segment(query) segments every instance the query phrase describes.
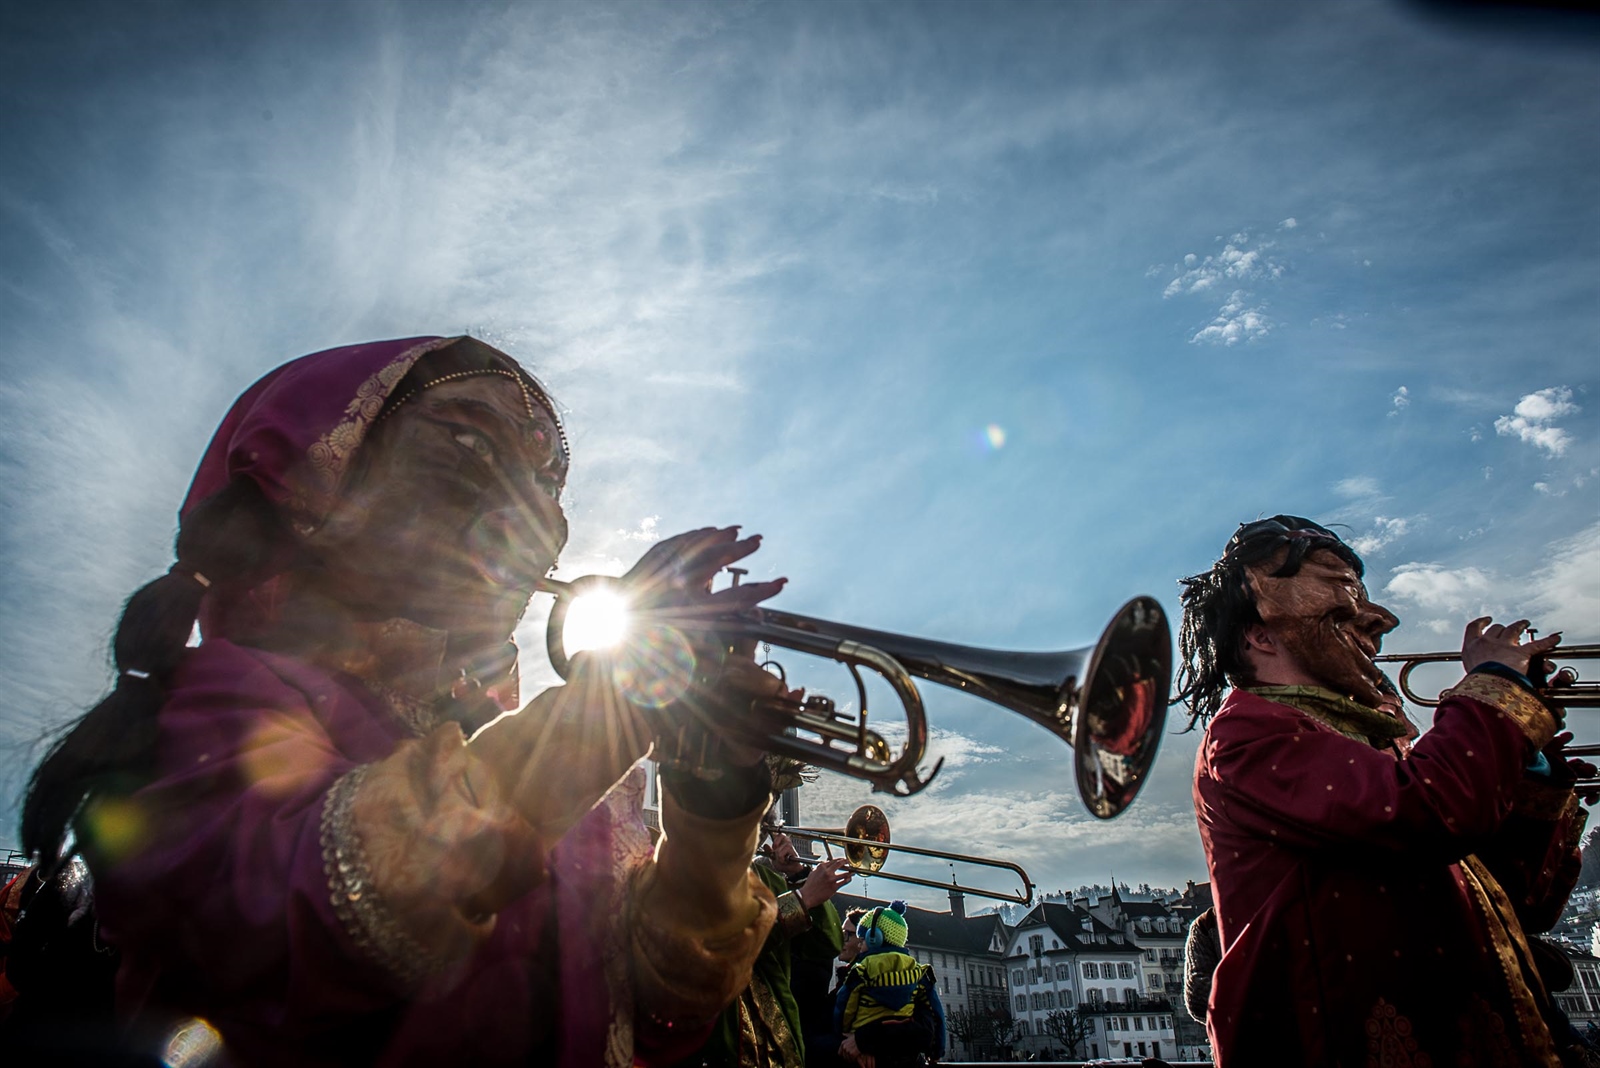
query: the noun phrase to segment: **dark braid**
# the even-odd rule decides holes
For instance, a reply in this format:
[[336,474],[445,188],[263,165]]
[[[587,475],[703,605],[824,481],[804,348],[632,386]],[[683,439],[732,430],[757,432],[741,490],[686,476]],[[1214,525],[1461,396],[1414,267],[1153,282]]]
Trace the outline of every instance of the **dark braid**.
[[158,713],[164,702],[166,681],[182,661],[207,587],[243,591],[266,576],[259,574],[285,542],[279,514],[251,480],[241,478],[199,504],[182,523],[176,541],[177,563],[165,574],[136,591],[126,603],[112,645],[117,679],[113,690],[69,729],[52,747],[32,776],[22,815],[22,847],[52,874],[63,858],[64,841],[84,802],[94,796],[125,795],[140,787],[154,765]]
[[1171,703],[1185,703],[1192,714],[1187,730],[1192,730],[1217,711],[1232,680],[1245,677],[1244,639],[1247,629],[1262,622],[1246,580],[1246,568],[1267,559],[1288,547],[1284,562],[1272,574],[1274,578],[1297,575],[1310,551],[1322,549],[1332,551],[1353,568],[1359,578],[1365,567],[1355,552],[1327,528],[1297,516],[1282,515],[1241,525],[1231,539],[1223,555],[1208,571],[1181,579],[1183,616],[1179,632],[1180,661],[1176,694]]

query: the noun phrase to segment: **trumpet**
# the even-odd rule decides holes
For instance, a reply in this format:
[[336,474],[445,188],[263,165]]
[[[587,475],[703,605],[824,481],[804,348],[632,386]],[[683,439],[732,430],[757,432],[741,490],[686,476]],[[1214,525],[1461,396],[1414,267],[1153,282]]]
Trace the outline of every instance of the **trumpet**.
[[[820,842],[831,860],[833,846],[841,847],[852,871],[863,876],[873,876],[930,887],[957,891],[1019,904],[1030,904],[1035,887],[1026,871],[1016,863],[984,857],[896,844],[892,844],[888,817],[874,805],[863,805],[853,812],[842,829],[821,830],[798,827],[784,827],[782,832],[794,838],[802,838]],[[1020,892],[992,890],[964,885],[954,881],[948,884],[935,880],[883,871],[890,850],[1010,871],[1020,879],[1023,888]],[[811,867],[816,862],[801,861]]]
[[[1461,662],[1460,652],[1434,652],[1418,654],[1383,654],[1373,658],[1375,663],[1393,663],[1402,665],[1395,680],[1396,687],[1407,700],[1424,707],[1436,707],[1441,703],[1438,694],[1430,698],[1419,695],[1410,687],[1410,678],[1413,671],[1422,664]],[[1600,681],[1581,682],[1575,678],[1570,684],[1540,687],[1540,697],[1554,704],[1572,707],[1600,707]],[[1561,661],[1600,658],[1600,643],[1557,648],[1544,658],[1553,671]]]
[[[1462,659],[1459,652],[1438,652],[1419,654],[1385,654],[1373,658],[1376,663],[1397,663],[1402,665],[1394,683],[1406,699],[1426,707],[1437,707],[1440,703],[1440,697],[1425,698],[1415,693],[1410,686],[1410,675],[1415,668],[1424,664],[1458,662]],[[1566,684],[1539,687],[1539,696],[1557,707],[1600,707],[1600,682],[1579,680],[1574,670],[1574,678]],[[1600,643],[1556,648],[1544,658],[1553,675],[1562,661],[1600,659]],[[1568,757],[1591,758],[1600,756],[1600,744],[1568,745],[1561,751]],[[1580,779],[1574,785],[1580,789],[1600,787],[1600,779]]]
[[[929,739],[925,708],[914,678],[962,690],[1024,715],[1073,747],[1079,796],[1096,818],[1113,818],[1135,799],[1155,758],[1170,690],[1172,645],[1166,614],[1155,599],[1138,596],[1121,607],[1093,646],[1059,652],[1020,652],[982,649],[847,625],[768,608],[758,608],[708,619],[664,610],[641,620],[648,627],[709,631],[723,647],[756,641],[844,663],[854,679],[859,700],[857,713],[844,712],[826,697],[753,699],[747,713],[735,722],[717,724],[717,730],[739,742],[868,781],[875,791],[909,797],[928,786],[943,762],[924,773],[921,767]],[[624,592],[617,580],[589,575],[571,582],[542,578],[537,589],[557,597],[545,635],[552,667],[565,679],[570,666],[564,638],[568,609],[581,596],[596,591]],[[901,703],[907,739],[896,755],[882,734],[870,727],[862,667],[883,677]],[[681,754],[692,745],[690,723],[664,726],[674,736],[660,739],[668,752]]]

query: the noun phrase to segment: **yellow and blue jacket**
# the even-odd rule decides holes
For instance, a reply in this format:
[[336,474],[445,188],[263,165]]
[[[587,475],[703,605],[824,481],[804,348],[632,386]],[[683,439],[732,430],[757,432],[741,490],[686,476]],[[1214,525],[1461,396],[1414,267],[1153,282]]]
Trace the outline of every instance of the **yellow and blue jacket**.
[[942,1058],[944,1046],[944,1012],[931,966],[920,964],[908,954],[894,946],[886,946],[862,955],[851,967],[839,989],[835,1010],[835,1031],[842,1035],[876,1022],[894,1020],[911,1020],[920,1013],[931,1013],[937,1020],[935,1035],[938,1056]]

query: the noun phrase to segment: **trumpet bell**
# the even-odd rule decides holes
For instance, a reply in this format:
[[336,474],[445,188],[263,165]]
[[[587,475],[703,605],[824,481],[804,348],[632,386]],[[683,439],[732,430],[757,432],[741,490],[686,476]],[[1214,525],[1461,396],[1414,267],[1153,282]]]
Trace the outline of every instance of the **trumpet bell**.
[[798,645],[790,636],[803,633],[847,641],[886,652],[912,676],[966,692],[1026,716],[1072,747],[1079,794],[1091,815],[1107,820],[1117,815],[1137,797],[1156,758],[1170,695],[1172,644],[1167,618],[1158,600],[1138,596],[1120,607],[1094,646],[1057,652],[990,650],[807,618],[771,609],[760,609],[764,636],[778,644]]

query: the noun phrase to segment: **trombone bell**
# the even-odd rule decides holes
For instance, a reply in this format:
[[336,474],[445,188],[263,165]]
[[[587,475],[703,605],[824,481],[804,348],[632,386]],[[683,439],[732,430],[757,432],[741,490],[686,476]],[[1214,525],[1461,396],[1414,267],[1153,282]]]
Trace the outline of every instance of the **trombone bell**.
[[[854,811],[842,830],[821,830],[797,827],[781,829],[788,836],[821,842],[831,857],[831,846],[841,846],[853,872],[866,876],[874,876],[939,889],[949,890],[1021,904],[1031,904],[1034,886],[1026,871],[1015,863],[990,858],[891,843],[889,821],[884,812],[876,806],[864,805]],[[1020,879],[1023,889],[1019,892],[1005,892],[883,871],[888,855],[892,851],[1011,871]]]

